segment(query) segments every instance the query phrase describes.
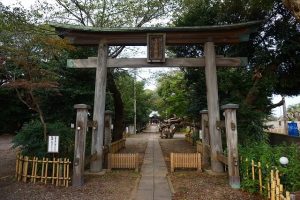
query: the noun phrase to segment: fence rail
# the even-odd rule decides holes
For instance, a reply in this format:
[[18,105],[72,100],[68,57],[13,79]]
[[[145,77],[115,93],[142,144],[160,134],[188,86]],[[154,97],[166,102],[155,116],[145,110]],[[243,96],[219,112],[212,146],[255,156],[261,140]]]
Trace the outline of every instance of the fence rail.
[[130,154],[129,153],[125,154],[119,154],[109,153],[108,156],[108,169],[118,168],[119,169],[135,169],[135,171],[138,171],[139,163],[139,157],[138,153],[134,153]]
[[195,168],[199,171],[201,171],[201,154],[199,153],[171,153],[170,158],[171,156],[171,172],[174,172],[175,168]]
[[191,135],[192,134],[186,134],[185,136],[185,140],[191,144],[193,144],[193,139]]
[[111,153],[115,153],[119,152],[122,148],[125,148],[125,144],[126,140],[124,137],[123,139],[116,141],[112,143],[111,144],[110,149],[109,147],[109,152]]
[[[258,184],[259,191],[262,195],[265,190],[267,192],[268,198],[268,199],[275,200],[290,200],[290,192],[286,191],[284,192],[283,186],[280,179],[279,172],[277,169],[273,170],[270,170],[264,178],[263,176],[265,175],[261,172],[263,171],[262,167],[261,162],[257,162],[256,164],[254,160],[251,161],[251,165],[248,160],[249,159],[245,159],[246,165],[246,175],[248,179],[249,177],[249,165],[251,168],[251,179],[255,181],[256,180],[258,180]],[[267,165],[266,168],[270,168]]]
[[68,188],[69,182],[71,180],[69,172],[71,170],[69,169],[71,162],[67,159],[58,158],[58,159],[54,158],[51,160],[47,158],[43,158],[40,160],[36,157],[30,158],[27,156],[23,156],[18,154],[16,160],[16,180],[25,182],[29,181],[34,183],[39,182],[46,183],[50,182],[58,186],[64,186]]

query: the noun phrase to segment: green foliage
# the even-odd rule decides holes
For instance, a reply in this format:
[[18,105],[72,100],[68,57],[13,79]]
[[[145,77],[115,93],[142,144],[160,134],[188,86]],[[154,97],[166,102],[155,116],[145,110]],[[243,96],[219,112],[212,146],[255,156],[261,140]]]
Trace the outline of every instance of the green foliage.
[[[43,126],[39,121],[35,120],[28,123],[25,123],[21,130],[16,135],[13,140],[14,145],[12,146],[15,148],[20,148],[22,155],[30,156],[45,157],[52,157],[52,154],[47,154],[47,141],[44,141],[43,134],[42,135],[43,130]],[[66,157],[72,159],[74,150],[74,134],[71,129],[66,126],[60,122],[48,123],[47,130],[49,135],[56,135],[60,136],[59,141],[59,154],[56,154],[57,157]]]
[[133,124],[134,118],[134,83],[135,85],[136,92],[137,120],[137,124],[142,127],[143,126],[147,123],[149,119],[149,115],[154,108],[152,100],[153,92],[144,89],[145,84],[144,81],[134,81],[134,75],[131,74],[125,71],[121,71],[123,72],[119,72],[116,78],[117,85],[121,93],[122,99],[124,104],[125,118],[124,122],[128,125],[129,124]]
[[186,86],[186,80],[184,79],[184,75],[183,73],[179,71],[174,71],[176,72],[161,75],[158,80],[158,85],[157,92],[161,100],[159,107],[159,109],[160,113],[165,115],[167,118],[173,114],[174,114],[181,117],[186,115],[187,114],[188,106]]
[[[260,161],[262,165],[262,174],[265,179],[270,176],[270,169],[278,169],[280,174],[282,184],[285,186],[288,191],[292,192],[300,190],[300,148],[296,145],[282,145],[273,147],[266,143],[262,142],[256,142],[250,146],[244,147],[240,146],[239,153],[242,158],[240,166],[240,172],[242,183],[242,187],[253,192],[258,190],[258,183],[248,179],[252,179],[251,172],[251,160],[254,160],[256,163]],[[287,167],[280,166],[279,159],[283,156],[287,157],[289,160]],[[247,168],[249,173],[247,176]],[[248,160],[246,163],[246,157]]]
[[[252,0],[248,1],[236,0],[218,0],[214,1],[204,0],[184,0],[182,5],[183,9],[182,14],[179,14],[174,22],[174,26],[198,26],[237,23],[265,19],[258,28],[257,32],[252,34],[248,43],[243,43],[236,45],[220,45],[216,46],[216,53],[227,56],[243,56],[248,57],[249,62],[248,66],[244,67],[225,69],[218,69],[219,104],[223,105],[227,103],[235,103],[241,105],[237,111],[237,115],[239,139],[239,143],[245,145],[251,144],[254,141],[266,139],[263,129],[263,121],[269,115],[272,107],[271,96],[275,93],[290,95],[294,95],[299,94],[299,79],[294,78],[299,75],[299,57],[300,41],[296,39],[299,34],[299,24],[291,14],[285,8],[280,0],[272,1]],[[187,87],[188,104],[190,109],[188,113],[195,117],[199,116],[199,111],[206,108],[206,95],[205,78],[203,70],[191,69],[184,69]],[[203,46],[195,46],[176,47],[174,51],[178,57],[198,57],[203,55]]]

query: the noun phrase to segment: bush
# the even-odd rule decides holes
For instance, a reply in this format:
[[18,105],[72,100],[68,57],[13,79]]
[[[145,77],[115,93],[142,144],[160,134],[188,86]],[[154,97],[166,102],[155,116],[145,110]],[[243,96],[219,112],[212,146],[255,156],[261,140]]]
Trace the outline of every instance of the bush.
[[[268,177],[270,174],[270,170],[276,168],[279,170],[282,184],[285,186],[288,191],[292,192],[300,190],[300,151],[298,145],[285,145],[273,146],[273,147],[266,143],[262,142],[258,142],[250,146],[244,147],[240,147],[239,149],[242,160],[240,167],[241,180],[243,188],[249,191],[253,191],[255,188],[258,189],[258,184],[248,179],[251,178],[251,160],[254,160],[256,164],[259,160],[262,165],[262,169],[263,177]],[[289,160],[288,166],[284,167],[279,163],[279,158],[283,156],[287,157]],[[247,177],[247,169],[248,168],[250,177]],[[246,157],[250,162],[245,162]],[[266,167],[268,164],[269,168]]]
[[[17,134],[13,140],[14,145],[13,146],[14,148],[19,147],[22,154],[27,156],[46,157],[52,157],[52,154],[47,153],[47,141],[44,141],[43,134],[43,129],[42,125],[39,121],[35,120],[28,123],[24,124],[21,130]],[[48,135],[56,135],[60,136],[59,141],[59,154],[55,154],[56,157],[64,157],[69,158],[73,161],[74,139],[74,134],[71,129],[66,126],[61,122],[56,122],[52,123],[47,123],[47,131]]]

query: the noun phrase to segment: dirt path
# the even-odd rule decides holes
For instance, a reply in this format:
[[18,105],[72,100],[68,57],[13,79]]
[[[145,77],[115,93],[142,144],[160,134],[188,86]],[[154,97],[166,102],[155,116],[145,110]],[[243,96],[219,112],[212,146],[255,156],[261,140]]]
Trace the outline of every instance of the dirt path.
[[[0,138],[0,178],[0,199],[6,200],[10,199],[19,200],[35,199],[39,200],[62,199],[90,199],[117,200],[130,199],[131,194],[140,175],[132,170],[121,170],[113,171],[102,176],[85,176],[85,186],[78,188],[71,187],[67,188],[57,187],[50,185],[15,182],[14,178],[15,162],[15,150],[10,149],[12,136],[7,135],[2,135]],[[260,198],[241,191],[231,189],[227,184],[228,180],[224,177],[219,177],[208,175],[204,173],[195,173],[195,171],[178,171],[169,175],[173,184],[176,193],[173,197],[174,200],[191,199],[207,200],[211,199],[216,200],[235,200],[240,199],[247,200]],[[159,140],[168,169],[170,168],[170,162],[169,158],[170,152],[195,152],[195,147],[184,141],[183,136],[176,134],[174,139],[159,139]],[[150,134],[138,134],[132,135],[126,139],[126,148],[121,152],[138,152],[142,162],[147,144],[147,140]]]
[[12,145],[11,143],[13,136],[8,134],[3,134],[5,135],[0,135],[0,179],[2,179],[8,176],[10,176],[14,175],[15,169],[15,160],[16,150],[12,149]]
[[[67,200],[79,200],[83,199],[92,200],[96,199],[103,200],[117,200],[130,199],[133,190],[140,175],[132,170],[114,170],[101,176],[97,176],[85,175],[85,183],[83,187],[70,187],[66,188],[62,187],[57,187],[47,184],[47,185],[39,183],[34,184],[32,183],[27,183],[17,182],[14,180],[15,164],[15,150],[10,149],[12,136],[6,135],[0,137],[0,173],[2,178],[0,180],[0,199],[3,200],[44,200],[60,199]],[[123,152],[135,152],[139,153],[140,157],[143,158],[147,144],[147,134],[143,135],[135,135],[126,139],[126,148],[121,151]]]
[[[206,173],[198,173],[194,171],[178,171],[178,170],[174,173],[168,173],[175,191],[173,198],[173,200],[180,200],[184,199],[193,200],[257,200],[261,200],[262,198],[239,190],[235,190],[230,188],[228,184],[228,180],[226,176],[216,176],[210,175]],[[173,139],[160,139],[160,143],[165,159],[169,172],[170,172],[170,152],[182,152],[187,153],[191,152],[196,152],[196,148],[184,140],[183,135],[175,134]]]

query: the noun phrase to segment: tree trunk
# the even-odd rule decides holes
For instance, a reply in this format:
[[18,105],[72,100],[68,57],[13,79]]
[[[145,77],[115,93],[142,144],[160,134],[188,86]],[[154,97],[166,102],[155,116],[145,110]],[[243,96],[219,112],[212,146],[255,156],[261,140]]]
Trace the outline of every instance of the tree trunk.
[[108,70],[108,88],[111,93],[112,93],[114,101],[114,106],[115,110],[114,115],[115,115],[114,122],[114,127],[112,140],[115,141],[123,138],[123,132],[125,128],[124,119],[124,109],[123,102],[122,100],[120,91],[118,89],[112,74],[111,70]]
[[29,93],[31,97],[32,101],[33,104],[35,109],[39,116],[41,123],[43,127],[43,133],[44,141],[47,141],[47,127],[46,122],[45,122],[43,113],[38,103],[33,94],[32,90],[30,90]]

